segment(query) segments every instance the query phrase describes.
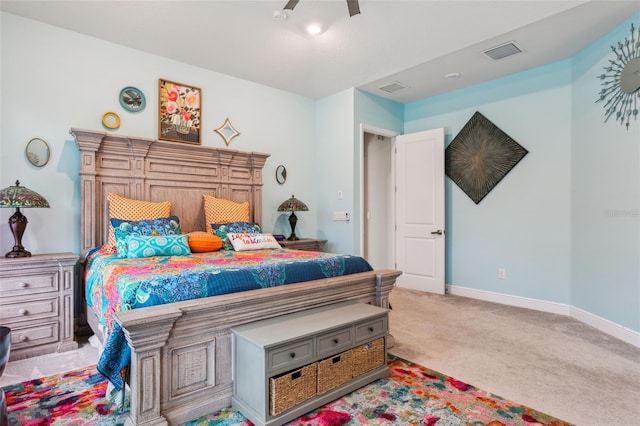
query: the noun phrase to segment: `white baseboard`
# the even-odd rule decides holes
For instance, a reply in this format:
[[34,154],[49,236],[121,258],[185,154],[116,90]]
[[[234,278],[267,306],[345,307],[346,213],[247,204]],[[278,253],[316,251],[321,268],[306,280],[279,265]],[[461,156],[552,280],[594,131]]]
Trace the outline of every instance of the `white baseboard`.
[[449,294],[477,299],[492,302],[557,314],[566,315],[630,344],[640,348],[640,333],[581,309],[571,305],[494,292],[463,287],[452,285],[447,286]]

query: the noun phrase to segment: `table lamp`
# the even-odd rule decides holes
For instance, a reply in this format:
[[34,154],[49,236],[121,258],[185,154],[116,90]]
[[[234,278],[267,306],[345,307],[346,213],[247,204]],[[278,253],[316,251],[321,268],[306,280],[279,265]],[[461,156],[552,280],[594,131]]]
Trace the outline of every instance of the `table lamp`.
[[288,219],[291,227],[291,235],[286,239],[292,241],[300,239],[295,235],[295,229],[297,221],[297,217],[295,214],[296,211],[308,211],[308,208],[305,203],[297,199],[292,194],[292,197],[285,201],[278,207],[278,211],[284,212],[288,211],[292,212]]
[[14,237],[14,246],[12,250],[5,255],[10,258],[31,257],[31,253],[25,250],[21,241],[24,232],[28,222],[26,217],[20,212],[20,208],[36,208],[49,207],[48,201],[43,197],[37,193],[21,185],[17,180],[15,186],[11,186],[0,190],[0,208],[16,208],[16,212],[10,217],[8,222]]

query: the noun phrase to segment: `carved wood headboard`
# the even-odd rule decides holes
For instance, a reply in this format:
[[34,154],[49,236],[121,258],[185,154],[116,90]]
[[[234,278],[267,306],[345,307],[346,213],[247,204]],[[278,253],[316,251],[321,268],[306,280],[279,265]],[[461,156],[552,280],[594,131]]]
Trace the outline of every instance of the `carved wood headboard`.
[[179,216],[181,228],[184,232],[206,229],[202,194],[206,194],[238,202],[249,201],[251,220],[261,224],[262,202],[262,170],[269,154],[199,146],[73,128],[69,131],[75,138],[81,154],[80,178],[81,182],[81,249],[82,255],[107,241],[109,220],[107,198],[109,192],[133,199],[157,202],[166,200],[172,202],[172,214]]

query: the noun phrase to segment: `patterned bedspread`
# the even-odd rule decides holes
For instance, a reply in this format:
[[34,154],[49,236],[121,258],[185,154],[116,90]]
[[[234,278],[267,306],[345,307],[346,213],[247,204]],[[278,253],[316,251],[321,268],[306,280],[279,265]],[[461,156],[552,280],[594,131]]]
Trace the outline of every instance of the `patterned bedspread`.
[[237,252],[228,250],[206,253],[195,253],[190,256],[162,256],[137,259],[122,259],[106,248],[100,248],[87,255],[85,278],[87,303],[108,331],[104,349],[98,364],[98,370],[108,378],[118,390],[123,386],[119,371],[130,362],[130,351],[121,328],[114,319],[114,312],[236,292],[277,286],[369,271],[373,269],[362,257],[307,251],[276,249]]

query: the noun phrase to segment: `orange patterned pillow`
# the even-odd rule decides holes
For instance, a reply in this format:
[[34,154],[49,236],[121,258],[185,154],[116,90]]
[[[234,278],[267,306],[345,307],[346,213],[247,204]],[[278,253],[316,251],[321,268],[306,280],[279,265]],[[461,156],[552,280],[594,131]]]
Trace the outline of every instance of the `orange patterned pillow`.
[[[129,199],[113,193],[108,193],[107,197],[109,202],[109,217],[124,220],[135,221],[169,217],[171,214],[171,204],[169,201],[157,202],[153,202]],[[109,230],[108,245],[114,247],[116,245],[113,227],[110,223]]]
[[207,195],[203,195],[204,199],[204,203],[206,226],[207,233],[215,234],[210,224],[217,224],[235,222],[249,222],[249,203],[245,202],[239,203]]
[[196,253],[217,251],[221,249],[223,245],[223,242],[221,238],[215,235],[212,235],[207,232],[201,231],[193,231],[188,234],[188,243],[190,248],[192,252]]

